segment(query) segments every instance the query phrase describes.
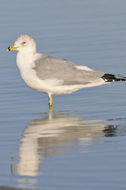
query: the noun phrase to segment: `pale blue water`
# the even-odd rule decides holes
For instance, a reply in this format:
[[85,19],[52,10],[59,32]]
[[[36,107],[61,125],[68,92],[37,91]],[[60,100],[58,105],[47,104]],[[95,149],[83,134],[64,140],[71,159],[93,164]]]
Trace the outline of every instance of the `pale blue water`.
[[98,87],[84,89],[71,95],[54,96],[54,114],[48,114],[48,96],[37,92],[27,87],[21,79],[15,62],[16,52],[6,52],[5,50],[8,46],[12,45],[19,34],[26,33],[31,35],[36,39],[37,43],[38,51],[47,54],[65,58],[78,64],[86,65],[98,70],[114,74],[126,75],[126,1],[108,0],[82,0],[65,0],[61,1],[57,0],[41,0],[35,1],[31,0],[13,1],[6,0],[0,2],[0,109],[0,186],[5,186],[25,189],[50,190],[80,190],[84,189],[89,190],[104,190],[108,189],[115,190],[121,190],[126,189],[126,87],[126,83],[120,82]]

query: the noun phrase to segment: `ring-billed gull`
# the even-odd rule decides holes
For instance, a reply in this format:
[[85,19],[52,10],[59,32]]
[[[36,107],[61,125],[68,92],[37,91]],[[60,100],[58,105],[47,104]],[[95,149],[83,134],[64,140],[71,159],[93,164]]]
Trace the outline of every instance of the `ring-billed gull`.
[[19,69],[21,75],[26,84],[32,88],[38,91],[46,93],[49,95],[49,108],[51,112],[52,110],[52,95],[55,94],[69,94],[78,90],[82,88],[91,87],[102,85],[110,82],[119,81],[126,81],[126,77],[123,77],[119,75],[105,74],[107,73],[97,71],[90,68],[86,66],[82,66],[76,65],[64,59],[57,58],[55,57],[37,53],[36,48],[36,43],[34,39],[28,35],[24,34],[26,35],[21,35],[18,37],[13,45],[7,48],[7,51],[16,50],[18,51],[16,59],[16,62]]

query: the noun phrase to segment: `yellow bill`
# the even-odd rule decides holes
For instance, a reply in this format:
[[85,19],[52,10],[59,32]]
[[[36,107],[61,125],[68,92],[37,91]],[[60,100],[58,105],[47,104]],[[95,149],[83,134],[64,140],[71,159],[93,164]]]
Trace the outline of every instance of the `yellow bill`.
[[10,51],[15,50],[18,48],[13,45],[11,46],[9,46],[6,50],[6,51]]

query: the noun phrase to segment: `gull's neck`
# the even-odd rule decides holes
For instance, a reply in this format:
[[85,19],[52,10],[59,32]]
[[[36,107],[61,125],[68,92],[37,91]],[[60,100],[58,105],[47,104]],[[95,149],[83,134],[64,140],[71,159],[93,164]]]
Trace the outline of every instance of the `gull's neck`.
[[27,68],[28,67],[32,64],[35,59],[36,55],[36,52],[34,51],[19,51],[17,54],[16,59],[16,63],[19,69],[23,68]]

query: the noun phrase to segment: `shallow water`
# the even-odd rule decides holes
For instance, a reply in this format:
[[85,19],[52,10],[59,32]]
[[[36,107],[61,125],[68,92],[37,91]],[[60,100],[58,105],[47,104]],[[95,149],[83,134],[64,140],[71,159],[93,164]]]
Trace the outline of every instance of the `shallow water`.
[[86,1],[66,0],[62,1],[56,0],[42,0],[34,1],[30,0],[14,1],[5,0],[0,7],[0,50],[0,127],[0,186],[2,186],[25,189],[52,190],[72,189],[101,190],[107,189],[116,190],[121,190],[126,189],[126,103],[125,99],[126,89],[126,83],[120,82],[92,88],[83,89],[71,95],[54,96],[54,113],[48,114],[48,96],[34,91],[26,86],[20,77],[18,70],[15,63],[16,52],[5,52],[5,49],[12,44],[17,36],[22,33],[26,33],[32,35],[36,39],[39,52],[64,58],[72,61],[79,65],[85,65],[101,71],[118,74],[126,76],[126,27],[125,22],[126,18],[126,1],[108,0],[90,0]]

